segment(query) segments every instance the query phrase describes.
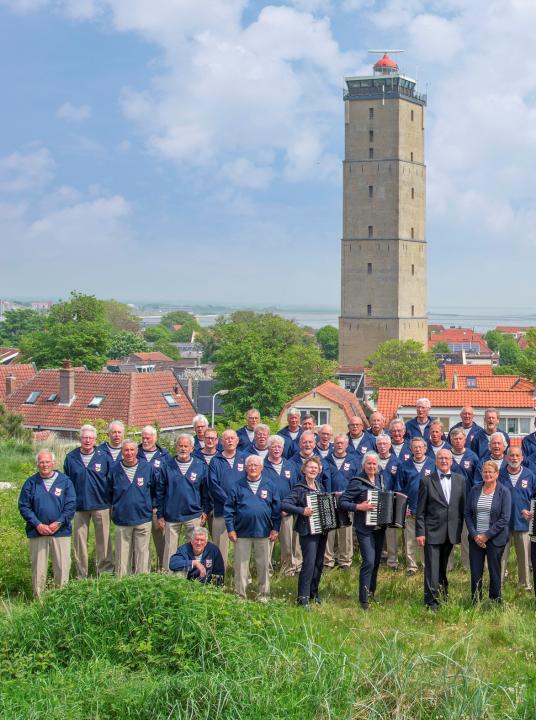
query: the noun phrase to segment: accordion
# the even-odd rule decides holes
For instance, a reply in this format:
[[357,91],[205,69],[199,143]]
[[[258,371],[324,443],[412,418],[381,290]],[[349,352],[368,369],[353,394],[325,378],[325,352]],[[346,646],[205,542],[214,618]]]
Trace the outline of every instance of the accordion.
[[530,511],[533,515],[529,522],[529,531],[528,533],[530,537],[536,537],[536,497],[532,497],[530,504]]
[[313,514],[309,518],[309,527],[311,535],[326,533],[332,530],[351,525],[351,521],[347,512],[338,508],[338,500],[336,494],[324,493],[307,493],[306,498],[307,506],[313,510]]
[[365,524],[368,526],[380,526],[398,528],[405,528],[406,509],[408,501],[408,497],[401,493],[389,491],[375,490],[367,490],[367,501],[376,505],[375,509],[366,512]]

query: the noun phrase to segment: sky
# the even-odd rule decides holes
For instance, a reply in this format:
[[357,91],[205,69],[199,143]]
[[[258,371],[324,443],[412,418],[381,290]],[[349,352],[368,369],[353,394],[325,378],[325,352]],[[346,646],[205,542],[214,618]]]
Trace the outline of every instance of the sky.
[[340,300],[340,242],[342,221],[343,91],[345,75],[369,75],[375,58],[367,49],[404,49],[396,58],[402,72],[417,80],[417,89],[428,94],[426,138],[427,188],[428,292],[430,308],[514,307],[535,310],[536,189],[536,3],[532,0],[292,0],[271,3],[249,0],[0,0],[0,298],[63,298],[73,289],[128,301],[338,307]]

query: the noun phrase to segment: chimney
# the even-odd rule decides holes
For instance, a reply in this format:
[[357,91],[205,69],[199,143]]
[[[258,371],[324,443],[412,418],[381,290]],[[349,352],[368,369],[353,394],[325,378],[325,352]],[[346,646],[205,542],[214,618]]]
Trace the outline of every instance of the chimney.
[[63,367],[59,371],[60,380],[59,397],[59,404],[69,406],[75,398],[75,373],[70,360],[64,360]]
[[455,371],[453,374],[453,389],[456,390],[458,389],[458,373]]
[[16,387],[17,378],[13,375],[7,375],[5,381],[6,399],[15,393]]

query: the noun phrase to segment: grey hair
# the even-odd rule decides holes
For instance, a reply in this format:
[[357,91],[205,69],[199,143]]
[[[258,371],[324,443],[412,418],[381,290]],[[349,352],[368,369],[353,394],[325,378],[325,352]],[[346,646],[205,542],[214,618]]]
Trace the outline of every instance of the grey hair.
[[431,403],[429,399],[425,397],[421,397],[423,398],[419,398],[416,402],[416,406],[419,405],[425,405],[429,410],[431,407]]
[[406,426],[404,420],[403,420],[400,418],[394,418],[389,424],[389,429],[391,430],[394,425],[397,424],[401,425],[404,429],[405,431]]
[[410,439],[410,447],[412,450],[415,441],[422,442],[426,451],[428,447],[428,445],[426,441],[421,437],[416,436]]
[[260,423],[255,427],[254,432],[255,437],[257,433],[260,430],[270,433],[270,429],[268,425]]
[[191,434],[187,433],[182,433],[177,436],[177,437],[175,441],[175,447],[181,439],[187,439],[189,442],[192,448],[194,447],[194,440]]
[[197,535],[203,535],[208,541],[209,534],[208,529],[204,527],[200,526],[199,527],[195,527],[191,532],[190,538],[191,540]]
[[197,423],[202,423],[207,425],[208,427],[208,420],[206,416],[202,414],[199,414],[195,415],[192,421],[192,426],[193,424],[194,428]]
[[291,406],[287,411],[286,415],[287,417],[291,415],[296,416],[294,415],[301,416],[301,412],[297,407]]
[[141,432],[144,433],[149,433],[156,437],[157,435],[157,431],[155,427],[151,425],[147,425],[142,428]]
[[507,444],[506,439],[503,433],[499,431],[492,433],[490,437],[490,442],[495,439],[500,438],[502,441],[505,448],[506,448]]
[[277,435],[271,435],[268,439],[267,443],[267,447],[270,448],[275,444],[279,444],[284,448],[285,444],[284,438],[279,435],[275,434]]
[[244,465],[245,465],[246,469],[250,463],[252,459],[257,459],[260,461],[261,467],[264,467],[264,462],[262,457],[258,455],[254,454],[251,454],[246,457]]
[[83,432],[91,432],[96,439],[97,435],[97,431],[95,427],[93,425],[89,424],[85,424],[83,425],[82,425],[79,432],[80,436],[81,436]]
[[380,433],[376,438],[376,442],[381,439],[384,440],[388,441],[389,445],[392,445],[392,441],[390,436],[388,434],[384,433]]
[[380,460],[379,454],[373,451],[367,451],[363,456],[363,463],[364,465],[366,458],[375,459],[379,464]]
[[129,437],[124,439],[121,444],[121,449],[123,449],[126,445],[131,444],[135,444],[137,448],[138,444],[137,441],[134,439]]
[[36,464],[38,463],[40,455],[44,454],[48,454],[52,457],[52,461],[55,465],[56,460],[56,457],[54,452],[47,448],[43,448],[36,454],[35,459]]
[[116,425],[120,427],[124,432],[125,428],[125,424],[120,420],[113,420],[109,423],[108,428],[108,432],[112,431],[112,427]]

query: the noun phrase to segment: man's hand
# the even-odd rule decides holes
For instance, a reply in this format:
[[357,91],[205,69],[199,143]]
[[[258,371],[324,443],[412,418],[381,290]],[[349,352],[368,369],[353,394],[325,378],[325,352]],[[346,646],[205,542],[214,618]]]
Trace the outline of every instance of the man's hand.
[[425,536],[417,536],[416,539],[416,541],[419,547],[424,547],[426,539]]
[[206,577],[206,568],[200,561],[194,560],[192,562],[192,567],[197,569],[198,570],[201,577]]
[[275,542],[278,538],[279,534],[278,531],[272,530],[269,535],[269,538],[270,542]]
[[163,518],[159,518],[157,522],[158,528],[163,531],[165,528],[165,519]]
[[480,547],[484,549],[485,547],[486,549],[486,544],[488,539],[486,535],[484,534],[477,534],[474,538],[475,543]]
[[55,521],[49,525],[49,529],[51,530],[51,534],[55,534],[59,529],[61,526],[61,524],[59,522]]
[[236,543],[237,539],[237,535],[236,531],[232,531],[228,532],[228,537],[231,542]]
[[201,526],[204,527],[205,527],[207,519],[207,515],[206,513],[202,513],[200,517]]
[[357,511],[361,511],[368,512],[373,510],[377,508],[377,503],[372,503],[368,501],[363,501],[362,503],[358,504],[356,504],[355,509]]
[[40,524],[36,526],[36,529],[39,534],[43,536],[48,536],[52,534],[53,534],[49,527],[50,526],[43,523],[40,523]]
[[313,515],[313,509],[310,507],[305,507],[303,513],[303,514],[305,517],[309,517]]
[[529,510],[524,509],[521,511],[522,517],[526,520],[530,520],[533,516],[533,512],[532,514]]

